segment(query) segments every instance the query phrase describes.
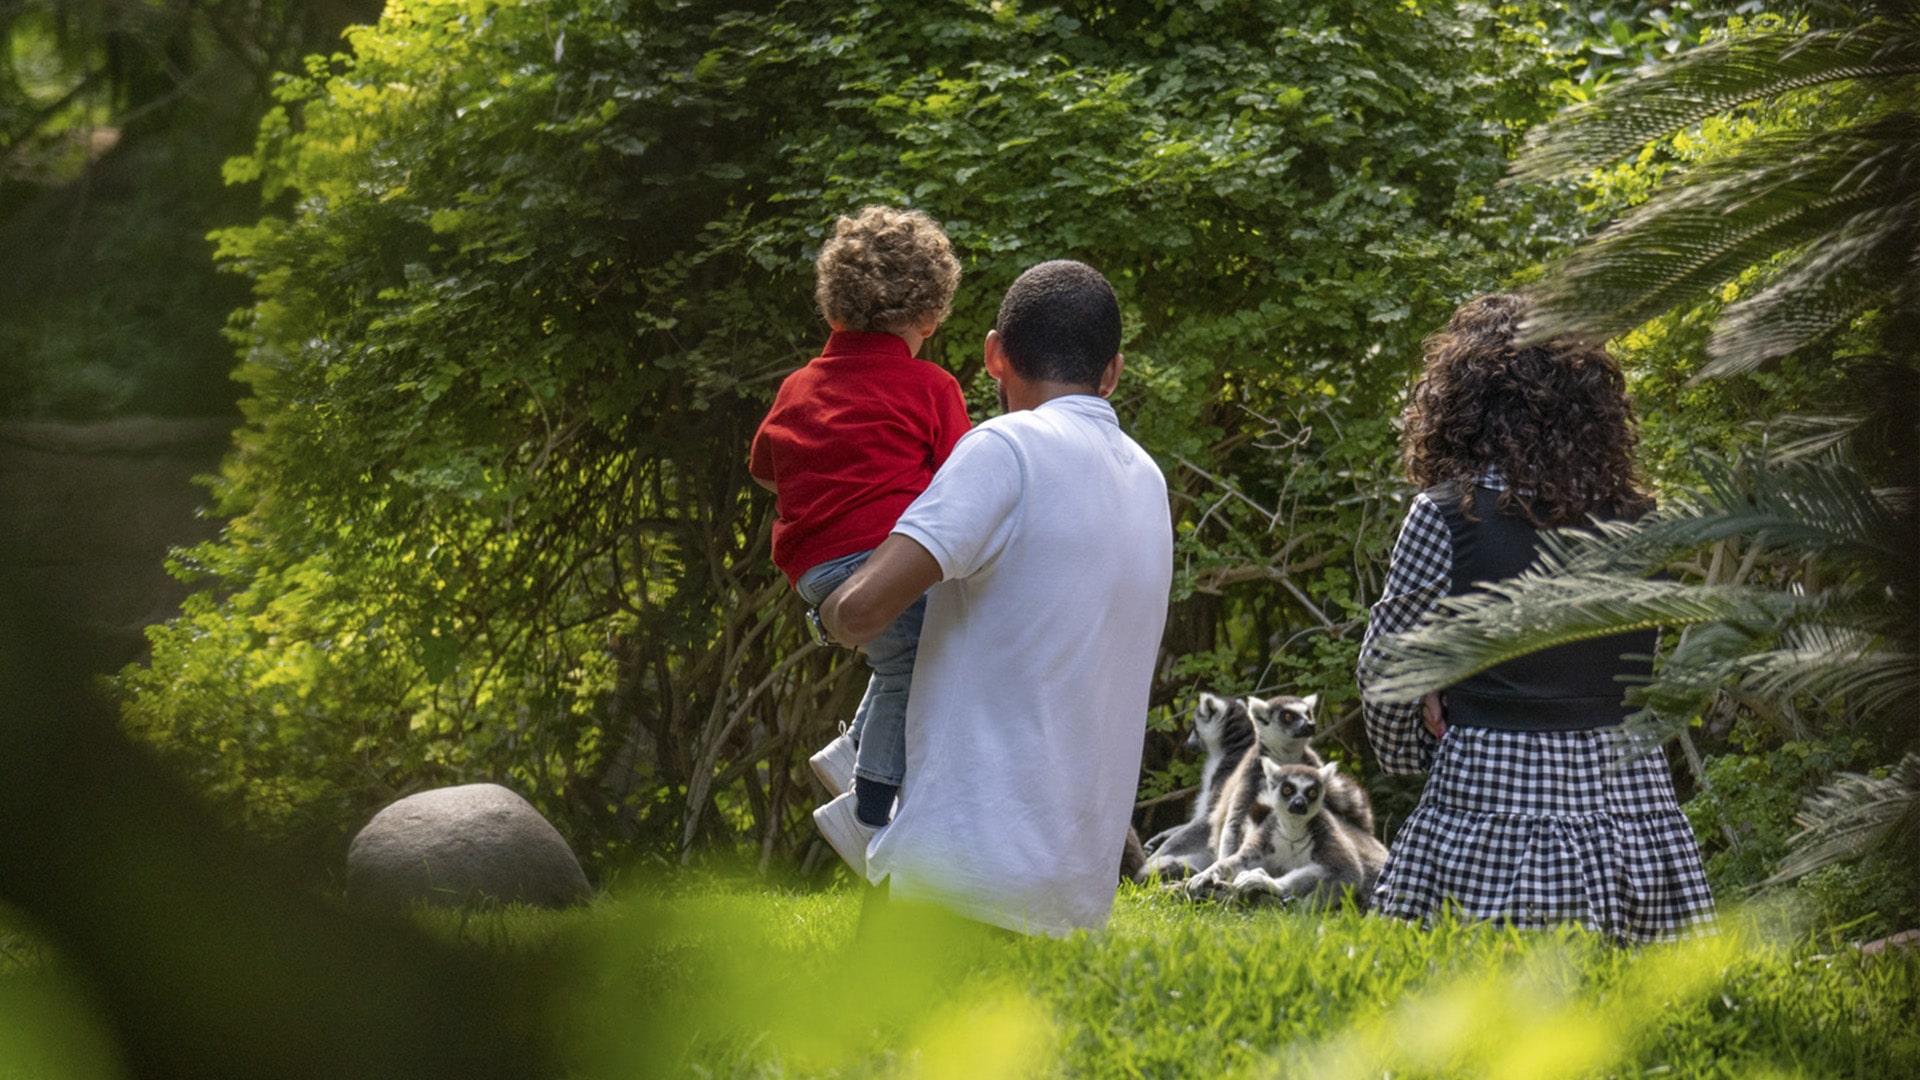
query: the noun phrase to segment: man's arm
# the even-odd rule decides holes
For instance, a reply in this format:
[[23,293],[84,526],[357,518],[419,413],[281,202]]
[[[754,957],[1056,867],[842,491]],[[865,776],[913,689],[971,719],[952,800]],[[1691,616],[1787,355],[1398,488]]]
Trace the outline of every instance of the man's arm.
[[819,610],[820,618],[829,639],[844,646],[860,646],[874,639],[943,576],[939,562],[918,542],[898,532],[886,537],[860,569],[830,594]]

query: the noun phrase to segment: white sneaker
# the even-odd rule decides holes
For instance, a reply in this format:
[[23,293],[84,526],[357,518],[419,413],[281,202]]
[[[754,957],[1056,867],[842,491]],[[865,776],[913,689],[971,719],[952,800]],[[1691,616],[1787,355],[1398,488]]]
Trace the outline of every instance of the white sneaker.
[[856,746],[848,733],[844,731],[808,760],[815,775],[832,796],[838,797],[851,790],[857,754]]
[[866,853],[868,844],[878,831],[877,827],[866,825],[858,820],[855,795],[850,791],[839,795],[813,812],[813,818],[822,835],[849,866],[863,881],[867,875]]

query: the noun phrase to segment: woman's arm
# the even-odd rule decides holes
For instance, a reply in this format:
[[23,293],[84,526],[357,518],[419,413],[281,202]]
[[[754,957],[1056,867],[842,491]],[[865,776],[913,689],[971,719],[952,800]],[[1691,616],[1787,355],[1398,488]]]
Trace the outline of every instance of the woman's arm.
[[1425,772],[1430,766],[1440,733],[1429,723],[1425,701],[1385,702],[1369,699],[1366,691],[1383,673],[1385,658],[1375,644],[1380,637],[1414,628],[1449,590],[1452,565],[1451,534],[1442,515],[1432,501],[1423,494],[1415,496],[1394,549],[1382,598],[1371,608],[1356,674],[1361,691],[1364,724],[1382,770],[1393,775]]

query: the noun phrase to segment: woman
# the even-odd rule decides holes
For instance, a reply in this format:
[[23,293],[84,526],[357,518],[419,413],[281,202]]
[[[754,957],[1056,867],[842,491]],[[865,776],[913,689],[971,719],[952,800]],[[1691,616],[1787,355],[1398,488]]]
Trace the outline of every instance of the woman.
[[[1678,807],[1666,763],[1656,747],[1635,743],[1618,730],[1627,713],[1620,676],[1647,674],[1653,641],[1651,631],[1561,646],[1499,665],[1418,702],[1365,704],[1365,724],[1381,765],[1389,773],[1431,772],[1419,804],[1399,830],[1375,895],[1375,909],[1388,916],[1427,921],[1449,906],[1473,917],[1533,928],[1571,921],[1630,943],[1671,938],[1712,917],[1712,903],[1691,829]],[[1637,434],[1620,367],[1601,347],[1558,339],[1519,349],[1513,345],[1525,309],[1522,297],[1501,293],[1471,301],[1425,343],[1425,366],[1404,416],[1402,455],[1407,476],[1418,489],[1396,544],[1383,598],[1372,608],[1358,672],[1363,693],[1382,667],[1375,639],[1414,627],[1440,600],[1521,572],[1540,552],[1539,530],[1603,519],[1636,519],[1652,506],[1632,461]]]

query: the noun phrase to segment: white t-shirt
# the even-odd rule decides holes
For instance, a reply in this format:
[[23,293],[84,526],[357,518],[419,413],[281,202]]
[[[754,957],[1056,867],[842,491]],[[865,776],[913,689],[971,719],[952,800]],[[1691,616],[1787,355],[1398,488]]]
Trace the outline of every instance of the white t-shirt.
[[1094,395],[1072,395],[990,420],[968,434],[893,530],[919,542],[938,561],[944,578],[929,593],[906,722],[907,766],[896,815],[869,848],[869,874],[899,898],[935,901],[972,918],[1023,932],[1061,933],[1106,925],[1138,779],[1149,690],[1165,623],[1170,588],[1172,535],[1164,477],[1148,455],[1121,430],[1111,405]]

